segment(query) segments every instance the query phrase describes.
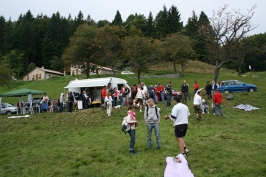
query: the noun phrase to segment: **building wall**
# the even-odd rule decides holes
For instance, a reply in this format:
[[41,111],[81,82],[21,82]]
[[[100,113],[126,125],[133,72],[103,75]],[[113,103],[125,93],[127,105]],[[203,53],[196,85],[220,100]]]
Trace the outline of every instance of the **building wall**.
[[25,75],[23,79],[24,81],[37,80],[41,80],[49,78],[53,76],[59,76],[59,75],[51,73],[49,73],[39,69],[40,68],[36,68],[31,72],[26,75],[26,77]]

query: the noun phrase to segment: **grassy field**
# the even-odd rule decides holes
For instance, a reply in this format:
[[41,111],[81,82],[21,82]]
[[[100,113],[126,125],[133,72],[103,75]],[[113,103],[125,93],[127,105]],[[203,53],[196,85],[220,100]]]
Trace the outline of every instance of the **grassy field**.
[[[119,176],[138,177],[162,177],[166,164],[164,159],[168,156],[175,156],[179,151],[179,147],[173,133],[173,125],[171,120],[160,120],[162,150],[157,150],[155,144],[155,136],[153,136],[153,149],[147,149],[146,140],[146,128],[143,118],[143,114],[136,110],[139,123],[136,132],[136,148],[138,152],[136,156],[131,156],[128,151],[129,137],[121,132],[121,122],[127,111],[126,106],[118,110],[113,110],[112,117],[108,118],[105,111],[98,108],[76,111],[72,114],[45,113],[32,115],[28,118],[14,119],[8,119],[6,115],[0,116],[0,176],[6,176],[10,177],[17,176],[78,176],[101,177]],[[199,122],[195,118],[191,99],[187,104],[190,110],[189,127],[185,141],[190,152],[187,158],[190,168],[196,177],[210,176],[215,177],[243,176],[254,177],[261,177],[266,176],[266,138],[265,93],[266,73],[247,73],[245,77],[236,76],[234,72],[223,71],[218,80],[233,79],[238,79],[258,86],[258,92],[252,93],[234,93],[234,99],[229,101],[225,99],[223,106],[226,118],[217,118],[212,114],[203,115],[203,120]],[[78,77],[68,76],[70,77],[54,78],[42,81],[19,83],[17,88],[28,88],[46,91],[50,98],[57,99],[69,81]],[[147,85],[160,83],[165,84],[172,80],[174,89],[179,90],[184,78],[191,87],[196,79],[201,86],[205,86],[207,80],[211,80],[212,74],[185,73],[185,77],[175,78],[146,78],[141,80]],[[247,112],[232,107],[239,104],[250,104],[261,109],[255,111]],[[170,114],[172,107],[167,107],[160,102],[157,106],[162,109],[162,116]],[[128,81],[130,85],[138,81],[133,76],[117,75]],[[3,102],[17,103],[17,98],[3,98]],[[10,90],[6,88],[0,88],[0,94]],[[159,70],[151,70],[150,74],[157,74]],[[169,73],[166,68],[162,73]],[[206,95],[202,95],[205,100]]]

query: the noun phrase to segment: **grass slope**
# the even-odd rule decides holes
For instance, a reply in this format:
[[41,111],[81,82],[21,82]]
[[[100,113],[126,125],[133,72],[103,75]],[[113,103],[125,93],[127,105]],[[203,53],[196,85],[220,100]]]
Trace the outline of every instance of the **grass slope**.
[[[157,150],[155,144],[155,136],[153,136],[153,149],[148,150],[146,143],[146,128],[143,118],[143,113],[137,112],[137,117],[139,121],[139,127],[137,127],[136,148],[138,152],[136,156],[131,156],[128,152],[129,137],[121,132],[121,122],[127,111],[126,106],[118,110],[113,109],[112,118],[106,117],[106,112],[98,108],[77,111],[73,114],[66,113],[62,114],[53,113],[33,114],[29,118],[9,119],[5,116],[0,116],[0,176],[87,176],[94,177],[117,176],[142,177],[161,177],[165,171],[165,157],[177,155],[179,148],[173,133],[173,126],[171,120],[160,120],[162,150]],[[211,176],[215,177],[240,176],[252,176],[261,177],[266,175],[265,163],[266,137],[265,96],[266,92],[265,83],[266,73],[256,73],[257,77],[251,77],[255,74],[249,74],[245,77],[239,77],[231,72],[225,72],[220,75],[219,80],[232,79],[237,79],[258,85],[259,91],[254,93],[234,93],[234,100],[227,101],[224,94],[224,102],[223,106],[226,118],[215,118],[213,114],[203,115],[203,120],[199,122],[195,118],[191,99],[187,104],[190,110],[189,127],[185,141],[190,152],[187,158],[190,168],[195,176]],[[76,77],[70,77],[54,78],[43,81],[27,82],[19,86],[19,88],[30,88],[40,90],[45,90],[50,98],[57,98],[64,91],[63,87]],[[165,84],[172,80],[174,86],[178,91],[185,78],[191,87],[196,79],[201,86],[205,86],[206,81],[213,77],[209,74],[198,74],[186,73],[184,78],[152,78],[141,79],[148,85],[158,83]],[[241,104],[250,104],[261,109],[251,112],[245,112],[231,107]],[[172,107],[167,107],[160,102],[157,106],[162,109],[162,116],[170,114]],[[118,75],[132,84],[138,81],[131,76],[126,76]],[[17,98],[3,98],[3,101],[17,102]],[[9,90],[0,87],[2,93]],[[202,95],[205,100],[206,95]]]

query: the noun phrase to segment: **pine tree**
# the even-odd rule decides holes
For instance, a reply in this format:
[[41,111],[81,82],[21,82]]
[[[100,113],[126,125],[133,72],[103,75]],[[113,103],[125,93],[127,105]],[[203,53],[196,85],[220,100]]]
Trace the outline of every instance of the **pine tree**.
[[120,12],[117,10],[114,20],[112,21],[112,25],[119,26],[121,26],[123,22]]
[[154,22],[153,17],[151,12],[150,12],[147,20],[145,26],[144,36],[148,36],[151,37],[154,30]]
[[168,19],[167,21],[169,25],[168,24],[168,29],[167,33],[170,34],[175,33],[181,31],[181,30],[183,27],[183,22],[181,20],[180,14],[176,7],[176,6],[173,5],[169,10],[168,15]]

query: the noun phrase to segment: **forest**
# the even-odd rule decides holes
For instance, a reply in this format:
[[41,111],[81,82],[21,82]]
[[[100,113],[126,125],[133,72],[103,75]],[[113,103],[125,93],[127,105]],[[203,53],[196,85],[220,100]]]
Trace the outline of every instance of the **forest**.
[[[150,12],[148,18],[141,14],[130,14],[124,22],[118,9],[112,22],[106,20],[94,21],[90,15],[84,17],[81,11],[74,18],[70,15],[66,17],[61,16],[59,12],[54,13],[51,17],[41,14],[34,17],[29,9],[26,13],[20,15],[16,21],[7,20],[4,16],[0,16],[0,76],[1,84],[12,77],[19,79],[36,67],[44,67],[48,69],[69,73],[69,65],[78,65],[82,67],[85,73],[89,78],[89,71],[94,70],[96,65],[111,67],[113,71],[122,69],[126,67],[131,67],[139,75],[148,70],[149,66],[167,61],[173,63],[173,72],[183,72],[188,60],[198,60],[211,64],[215,66],[214,79],[216,80],[219,74],[219,68],[225,67],[236,71],[241,74],[250,70],[249,66],[251,66],[253,71],[266,71],[266,33],[247,36],[248,32],[253,30],[257,26],[251,24],[251,19],[254,13],[252,10],[246,14],[242,14],[239,12],[230,12],[229,14],[238,13],[238,16],[228,15],[226,5],[220,9],[220,16],[215,15],[208,17],[203,11],[198,15],[193,11],[186,24],[180,18],[181,15],[176,6],[172,5],[169,9],[164,6],[155,16]],[[180,64],[183,71],[176,71],[176,64]]]

